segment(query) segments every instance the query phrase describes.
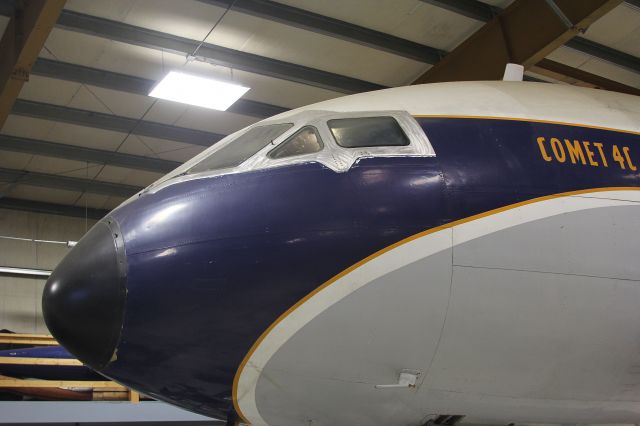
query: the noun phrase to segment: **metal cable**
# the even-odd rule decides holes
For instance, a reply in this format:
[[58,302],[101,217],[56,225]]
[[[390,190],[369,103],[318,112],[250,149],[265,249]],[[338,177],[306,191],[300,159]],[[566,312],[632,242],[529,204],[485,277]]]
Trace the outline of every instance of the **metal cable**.
[[64,245],[68,247],[72,247],[76,245],[77,241],[68,241],[48,240],[38,239],[18,237],[0,235],[0,239],[16,240],[20,241],[24,241],[36,243],[44,243]]

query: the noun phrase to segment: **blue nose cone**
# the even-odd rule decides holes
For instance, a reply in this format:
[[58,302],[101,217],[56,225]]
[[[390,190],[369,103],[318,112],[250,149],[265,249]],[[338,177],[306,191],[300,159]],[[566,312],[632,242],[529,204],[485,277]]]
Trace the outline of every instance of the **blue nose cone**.
[[104,219],[95,225],[68,254],[57,267],[47,281],[43,294],[43,315],[49,330],[62,345],[84,363],[99,371],[113,359],[122,328],[126,294],[126,262],[123,241],[116,222],[111,219]]

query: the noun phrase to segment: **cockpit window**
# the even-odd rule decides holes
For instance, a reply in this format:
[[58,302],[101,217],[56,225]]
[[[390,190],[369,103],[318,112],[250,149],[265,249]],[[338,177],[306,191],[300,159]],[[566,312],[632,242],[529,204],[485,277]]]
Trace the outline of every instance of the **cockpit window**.
[[384,116],[379,117],[368,117],[337,119],[329,120],[327,123],[339,146],[349,148],[388,146],[405,146],[410,144],[409,140],[397,121],[392,117]]
[[258,152],[294,125],[291,123],[284,123],[255,127],[244,133],[239,136],[220,149],[214,151],[207,157],[189,169],[187,173],[196,173],[213,170],[229,168],[238,166]]
[[324,145],[316,129],[311,126],[305,126],[273,150],[269,152],[268,156],[273,159],[277,159],[313,153],[321,151]]

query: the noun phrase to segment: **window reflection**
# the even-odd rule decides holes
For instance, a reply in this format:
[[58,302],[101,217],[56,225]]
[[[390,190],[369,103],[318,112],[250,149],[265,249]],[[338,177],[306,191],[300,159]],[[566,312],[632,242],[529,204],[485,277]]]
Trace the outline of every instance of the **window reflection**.
[[394,117],[382,116],[380,117],[369,117],[338,119],[329,120],[327,123],[338,144],[343,147],[348,148],[387,146],[402,146],[409,145],[409,140]]
[[321,151],[323,148],[323,143],[316,129],[311,126],[306,126],[293,135],[291,137],[269,153],[269,157],[273,159],[277,159],[313,153]]
[[213,152],[188,170],[188,173],[193,173],[234,167],[238,166],[254,155],[294,125],[289,123],[255,127],[242,134],[221,148]]

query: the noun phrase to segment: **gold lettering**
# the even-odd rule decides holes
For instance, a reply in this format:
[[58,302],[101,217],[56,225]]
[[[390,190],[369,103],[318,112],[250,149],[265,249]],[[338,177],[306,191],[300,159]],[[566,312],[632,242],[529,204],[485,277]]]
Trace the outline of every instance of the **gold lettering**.
[[618,162],[621,168],[621,169],[625,170],[626,169],[624,164],[625,162],[624,158],[623,158],[617,145],[613,145],[612,152],[613,159]]
[[548,162],[552,161],[552,157],[549,156],[544,146],[545,138],[543,137],[538,137],[537,140],[538,145],[542,156],[544,160]]
[[590,142],[586,141],[582,141],[585,148],[586,154],[587,152],[587,157],[591,166],[593,166],[597,167],[598,163],[593,159],[594,155],[594,153],[590,148]]
[[[541,136],[536,138],[537,143],[542,157],[546,162],[551,162],[555,159],[558,163],[564,163],[570,160],[572,164],[576,164],[589,165],[593,167],[599,167],[601,163],[605,167],[609,167],[609,159],[603,143],[567,139],[563,139],[552,137],[548,140]],[[628,169],[636,172],[639,168],[633,163],[630,148],[626,146],[620,146],[613,144],[611,153],[614,162],[617,162],[622,170]],[[551,152],[548,151],[550,145]],[[599,157],[599,161],[595,160]]]
[[593,145],[598,149],[602,163],[605,167],[608,167],[608,163],[604,154],[603,148],[603,144],[598,142],[594,142]]
[[572,163],[576,165],[578,158],[582,164],[586,166],[586,159],[579,140],[574,140],[573,143],[568,139],[565,139],[565,143]]
[[630,170],[635,171],[637,171],[637,167],[633,164],[631,159],[630,156],[630,148],[625,146],[624,148],[623,146],[623,151],[626,159],[629,166]]
[[556,138],[551,138],[550,143],[551,141],[551,147],[554,154],[558,162],[563,163],[566,161],[566,154],[560,140]]

